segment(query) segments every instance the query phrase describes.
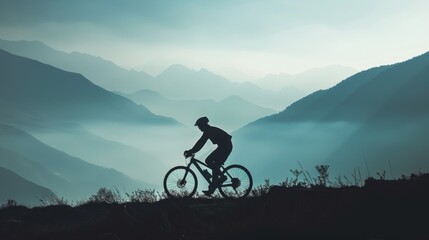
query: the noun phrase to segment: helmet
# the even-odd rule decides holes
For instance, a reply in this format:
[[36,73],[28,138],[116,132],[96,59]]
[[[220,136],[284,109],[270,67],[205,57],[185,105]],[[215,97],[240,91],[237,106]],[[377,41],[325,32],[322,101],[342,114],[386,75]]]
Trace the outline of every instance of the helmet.
[[203,117],[199,118],[196,122],[194,126],[207,125],[209,121],[210,120],[206,117]]

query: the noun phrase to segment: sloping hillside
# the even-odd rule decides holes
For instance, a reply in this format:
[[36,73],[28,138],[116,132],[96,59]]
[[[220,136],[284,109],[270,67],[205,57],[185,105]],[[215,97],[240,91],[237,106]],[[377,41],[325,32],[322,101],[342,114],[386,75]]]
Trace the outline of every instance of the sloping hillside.
[[[41,164],[35,161],[29,159],[18,153],[0,146],[0,166],[7,169],[12,171],[30,181],[41,186],[43,186],[53,190],[58,190],[59,188],[61,193],[67,192],[71,195],[77,191],[68,181],[56,175]],[[2,130],[4,129],[0,127]]]
[[331,177],[337,177],[341,174],[351,174],[358,171],[367,176],[373,176],[378,172],[386,171],[390,177],[428,169],[429,147],[429,108],[425,107],[429,99],[427,92],[429,85],[429,52],[401,63],[370,69],[357,74],[343,81],[331,89],[316,92],[296,102],[282,112],[259,120],[241,129],[234,134],[236,141],[235,158],[254,169],[260,181],[271,176],[277,181],[281,181],[280,176],[290,173],[290,169],[300,169],[299,161],[305,170],[315,174],[314,166],[320,164],[330,164]]
[[0,89],[0,99],[2,110],[6,113],[0,120],[4,119],[10,122],[17,120],[12,118],[24,116],[27,120],[31,118],[43,121],[59,120],[76,121],[120,121],[151,124],[176,124],[175,120],[155,115],[142,105],[138,105],[125,98],[107,91],[102,88],[95,85],[79,74],[64,71],[36,61],[13,55],[0,49],[0,84],[3,86]]
[[364,187],[325,188],[273,187],[267,194],[238,200],[193,198],[189,199],[165,199],[155,202],[98,203],[94,202],[74,207],[61,205],[29,209],[22,207],[12,207],[0,209],[0,234],[9,239],[165,239],[171,240],[182,239],[194,240],[207,239],[225,239],[229,240],[244,239],[372,239],[405,239],[414,240],[427,239],[429,235],[426,218],[429,213],[427,206],[429,199],[427,192],[429,177],[425,174],[395,181],[368,180]]
[[[150,145],[139,149],[127,145],[120,142],[114,137],[106,139],[92,133],[90,128],[104,123],[112,125],[105,131],[113,131],[112,129],[122,132],[121,127],[151,128],[182,127],[177,121],[171,118],[155,115],[142,105],[137,104],[128,99],[108,91],[94,84],[79,74],[64,71],[39,62],[0,51],[0,82],[3,87],[0,90],[0,122],[27,131],[45,143],[74,156],[97,165],[109,168],[113,168],[146,182],[156,183],[160,182],[160,172],[165,172],[164,167],[159,158],[147,152],[151,150]],[[155,137],[162,138],[161,134],[154,129],[150,134],[146,132],[137,136],[151,142]],[[22,155],[23,149],[16,149],[15,152]],[[35,156],[28,156],[29,160]]]
[[[115,187],[121,190],[131,190],[141,188],[150,187],[151,186],[133,179],[118,171],[101,167],[94,165],[55,149],[39,141],[27,133],[7,125],[0,125],[0,147],[8,150],[9,156],[15,158],[8,161],[2,161],[4,167],[9,169],[18,169],[18,161],[26,165],[38,166],[34,171],[38,170],[51,173],[41,177],[46,180],[49,179],[55,181],[50,184],[58,195],[71,199],[77,199],[88,196],[101,187]],[[65,185],[71,188],[62,188]],[[23,168],[19,168],[23,174]],[[33,172],[27,177],[30,178]],[[56,175],[56,179],[51,175]],[[11,154],[11,152],[20,154]]]
[[50,190],[44,187],[38,185],[25,179],[13,172],[0,166],[0,201],[4,203],[7,200],[15,200],[17,203],[31,206],[36,205],[40,205],[40,201],[46,199],[50,198],[55,197],[55,194]]
[[39,41],[9,41],[0,39],[0,48],[17,55],[37,60],[44,63],[48,64],[67,71],[80,73],[98,85],[109,90],[128,92],[132,92],[138,89],[143,89],[147,83],[147,81],[152,81],[153,77],[144,72],[128,70],[122,68],[109,61],[91,55],[74,52],[72,53],[68,53],[56,50]]

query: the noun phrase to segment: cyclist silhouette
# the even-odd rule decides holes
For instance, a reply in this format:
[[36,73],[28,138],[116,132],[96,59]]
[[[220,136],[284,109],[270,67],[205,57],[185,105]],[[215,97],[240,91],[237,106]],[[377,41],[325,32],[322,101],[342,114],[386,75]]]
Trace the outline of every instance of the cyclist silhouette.
[[205,160],[206,164],[212,169],[212,182],[209,186],[209,189],[202,192],[206,195],[209,196],[214,192],[216,188],[224,182],[228,178],[221,174],[220,168],[224,163],[227,159],[231,152],[233,147],[232,148],[231,136],[223,130],[219,128],[212,126],[208,125],[209,119],[206,117],[200,117],[196,122],[194,126],[196,126],[204,133],[201,137],[195,144],[191,149],[184,151],[185,158],[199,151],[205,144],[209,139],[214,144],[218,146]]

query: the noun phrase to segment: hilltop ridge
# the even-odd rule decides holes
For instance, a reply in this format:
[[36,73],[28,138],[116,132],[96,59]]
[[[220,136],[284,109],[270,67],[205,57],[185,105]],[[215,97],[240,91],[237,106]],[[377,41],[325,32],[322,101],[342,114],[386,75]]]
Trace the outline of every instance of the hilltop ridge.
[[429,199],[427,191],[429,184],[429,174],[424,174],[393,181],[368,179],[364,187],[352,187],[332,188],[272,187],[268,192],[258,196],[235,200],[198,198],[194,199],[169,199],[153,202],[148,197],[147,202],[109,203],[91,202],[75,207],[62,205],[28,209],[24,207],[11,207],[0,209],[0,234],[11,239],[51,239],[181,239],[297,239],[423,239],[429,238],[429,231],[424,220],[429,214],[429,210],[426,206]]

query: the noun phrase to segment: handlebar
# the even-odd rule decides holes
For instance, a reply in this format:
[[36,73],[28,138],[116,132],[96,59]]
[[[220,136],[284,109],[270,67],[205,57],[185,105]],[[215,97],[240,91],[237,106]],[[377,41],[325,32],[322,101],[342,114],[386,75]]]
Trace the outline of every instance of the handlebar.
[[192,158],[196,155],[194,153],[190,153],[188,154],[184,153],[184,157],[187,158]]

